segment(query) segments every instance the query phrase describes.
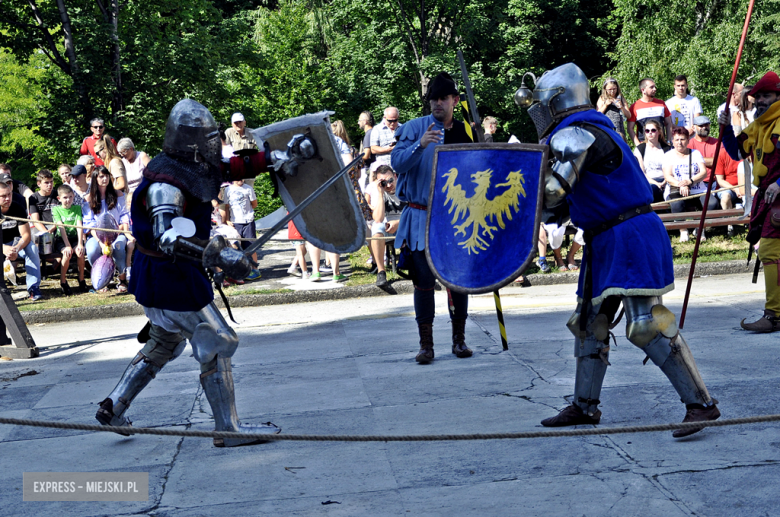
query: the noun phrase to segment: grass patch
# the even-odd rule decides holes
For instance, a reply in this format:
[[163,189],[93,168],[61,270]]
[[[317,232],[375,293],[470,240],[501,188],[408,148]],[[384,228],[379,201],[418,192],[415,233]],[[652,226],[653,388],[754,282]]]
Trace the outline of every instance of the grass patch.
[[[117,292],[114,283],[110,284],[110,290],[105,293],[76,293],[76,282],[70,277],[69,282],[74,293],[72,296],[64,296],[60,290],[59,277],[55,278],[44,278],[41,284],[41,289],[44,299],[34,302],[27,298],[15,301],[19,312],[29,312],[45,310],[103,306],[107,305],[136,303],[134,296],[127,293],[121,294]],[[283,288],[279,289],[246,288],[242,289],[236,286],[224,288],[225,296],[274,294],[292,292],[292,290]],[[26,290],[22,276],[20,285],[15,287],[9,284],[12,295],[26,294]],[[215,292],[215,298],[220,297]],[[87,280],[88,286],[91,281]]]
[[249,295],[268,294],[278,294],[296,292],[291,289],[282,288],[276,289],[245,289],[241,290],[232,286],[226,289],[224,287],[223,290],[227,296]]
[[[74,292],[74,296],[64,296],[60,289],[59,280],[44,279],[41,284],[41,290],[44,295],[43,299],[36,302],[26,299],[15,301],[20,312],[28,312],[55,309],[62,309],[80,307],[93,307],[116,304],[135,303],[135,298],[128,294],[119,294],[113,287],[108,293],[82,293],[76,294],[74,285],[70,285]],[[25,286],[21,285],[12,289],[12,294],[21,293],[26,293]]]
[[[745,233],[740,233],[733,237],[728,237],[723,228],[712,229],[707,235],[707,240],[700,244],[697,262],[714,262],[734,260],[746,260],[748,253],[748,244],[745,240]],[[672,237],[673,259],[675,264],[691,264],[695,242],[691,232],[690,241],[683,243],[679,242],[679,236]]]
[[[372,256],[365,245],[363,248],[351,254],[349,258],[351,269],[351,274],[346,283],[347,286],[356,286],[374,284],[376,283],[376,273],[372,274],[370,272],[374,269],[374,265],[367,265],[366,261]],[[392,272],[391,268],[387,268],[387,277],[388,281],[401,280],[400,276]]]

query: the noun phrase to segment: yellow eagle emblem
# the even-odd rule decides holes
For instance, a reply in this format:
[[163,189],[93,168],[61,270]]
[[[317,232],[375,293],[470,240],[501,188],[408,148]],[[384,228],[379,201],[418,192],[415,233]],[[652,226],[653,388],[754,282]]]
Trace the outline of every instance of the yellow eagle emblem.
[[[499,229],[489,224],[493,220],[501,229],[505,229],[504,216],[512,221],[512,207],[515,213],[519,212],[520,195],[526,197],[524,186],[524,178],[520,171],[510,172],[505,183],[494,185],[498,187],[509,187],[504,192],[490,200],[487,199],[487,192],[489,188],[493,171],[490,169],[476,172],[470,176],[472,181],[476,185],[475,192],[471,197],[467,197],[463,188],[455,183],[458,176],[457,168],[453,168],[443,175],[446,181],[441,191],[447,195],[443,205],[451,204],[448,214],[454,214],[451,223],[456,230],[455,235],[461,235],[466,236],[466,231],[470,226],[471,234],[466,240],[458,243],[470,253],[478,254],[480,250],[486,250],[490,243],[487,239],[493,240],[493,233]],[[459,225],[455,224],[461,217],[465,217],[465,221]]]

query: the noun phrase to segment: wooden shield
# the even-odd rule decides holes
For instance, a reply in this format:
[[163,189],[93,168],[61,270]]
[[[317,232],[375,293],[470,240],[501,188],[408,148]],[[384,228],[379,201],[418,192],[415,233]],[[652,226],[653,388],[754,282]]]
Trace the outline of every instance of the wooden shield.
[[426,256],[432,272],[443,285],[456,291],[474,294],[495,291],[518,277],[531,264],[536,253],[544,191],[544,174],[547,164],[547,146],[532,144],[462,144],[437,146],[435,150],[426,231]]
[[[272,150],[284,150],[294,135],[308,133],[318,146],[318,157],[300,163],[297,176],[278,181],[280,195],[288,211],[292,211],[296,206],[336,173],[343,168],[343,162],[330,127],[330,116],[333,112],[324,111],[314,114],[310,114],[279,122],[251,131],[257,142],[268,142]],[[354,252],[365,244],[367,227],[348,176],[344,175],[341,180],[328,189],[292,220],[306,241],[323,250],[340,254]]]

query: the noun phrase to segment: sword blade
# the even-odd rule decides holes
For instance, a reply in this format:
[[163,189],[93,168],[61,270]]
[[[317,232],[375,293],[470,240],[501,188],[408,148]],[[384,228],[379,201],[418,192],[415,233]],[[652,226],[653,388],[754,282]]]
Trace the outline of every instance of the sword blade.
[[334,184],[353,167],[362,160],[362,156],[359,156],[351,162],[324,183],[300,203],[280,221],[276,224],[261,237],[254,242],[243,252],[245,256],[251,255],[271,239],[274,235],[288,224],[292,219],[298,215],[310,204]]

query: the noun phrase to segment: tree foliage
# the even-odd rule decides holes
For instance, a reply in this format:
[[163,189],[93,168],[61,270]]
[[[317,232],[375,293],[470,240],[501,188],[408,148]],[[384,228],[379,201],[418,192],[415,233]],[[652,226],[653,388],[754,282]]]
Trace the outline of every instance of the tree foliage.
[[[504,139],[510,132],[532,141],[534,132],[527,117],[511,103],[512,95],[525,71],[540,72],[572,60],[600,87],[599,78],[613,74],[622,82],[627,98],[638,98],[637,80],[649,75],[657,80],[660,97],[672,96],[672,77],[683,72],[710,115],[723,99],[747,5],[741,0],[612,0],[605,2],[570,0],[392,0],[377,3],[358,0],[140,0],[60,0],[45,2],[29,0],[0,4],[0,46],[9,53],[0,60],[4,117],[0,131],[0,150],[4,158],[22,156],[40,166],[74,160],[74,151],[86,132],[86,121],[95,114],[104,117],[115,136],[131,136],[139,146],[153,153],[160,147],[165,118],[171,106],[186,95],[206,104],[219,120],[226,121],[233,111],[244,111],[251,125],[261,125],[315,110],[329,109],[346,122],[354,140],[360,137],[356,116],[366,108],[379,116],[386,105],[399,106],[404,120],[423,114],[428,80],[442,70],[460,78],[456,50],[464,51],[481,114],[498,116]],[[739,79],[753,81],[765,71],[780,66],[780,0],[757,3]]]
[[[657,97],[666,99],[673,95],[673,80],[676,75],[683,74],[687,76],[690,87],[701,102],[704,114],[714,118],[717,107],[724,102],[728,88],[749,3],[741,0],[708,0],[701,2],[691,2],[687,0],[615,0],[615,20],[622,29],[616,48],[612,54],[615,66],[607,75],[613,74],[619,81],[628,100],[639,98],[638,81],[646,76],[654,78],[658,86]],[[778,44],[777,34],[780,23],[780,1],[756,2],[737,78],[739,82],[755,83],[765,72],[778,66]]]

